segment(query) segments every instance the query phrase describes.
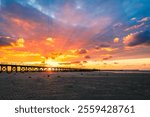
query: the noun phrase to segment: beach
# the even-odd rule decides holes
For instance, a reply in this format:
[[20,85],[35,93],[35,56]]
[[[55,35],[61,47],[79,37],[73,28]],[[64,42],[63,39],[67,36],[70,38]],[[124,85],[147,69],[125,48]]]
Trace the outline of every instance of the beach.
[[136,71],[132,72],[126,71],[128,72],[114,71],[94,71],[90,72],[36,72],[16,73],[14,72],[9,74],[4,72],[0,74],[0,99],[3,100],[145,100],[150,99],[150,72],[140,72]]

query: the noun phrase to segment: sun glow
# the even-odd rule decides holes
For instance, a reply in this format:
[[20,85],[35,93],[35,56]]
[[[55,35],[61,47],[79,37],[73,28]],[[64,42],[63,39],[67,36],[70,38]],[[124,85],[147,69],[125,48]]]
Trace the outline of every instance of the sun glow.
[[53,38],[51,37],[49,37],[46,39],[47,41],[52,43],[53,42]]
[[46,64],[52,67],[58,67],[59,65],[60,64],[56,61],[52,59],[49,59],[45,61]]
[[[51,2],[41,1],[39,5],[38,0],[25,0],[27,1],[12,0],[12,2],[1,2],[0,15],[0,62],[15,63],[24,64],[33,64],[46,66],[61,67],[72,67],[87,68],[94,69],[92,68],[105,69],[150,69],[150,56],[149,52],[150,48],[150,17],[147,13],[148,6],[145,1],[149,0],[136,0],[134,1],[140,1],[141,7],[138,2],[134,2],[140,8],[136,9],[136,14],[128,3],[120,2],[114,1],[116,2],[104,1],[102,5],[101,2],[96,0],[91,0],[90,5],[88,1],[82,1],[70,2],[67,0],[63,0],[63,3],[59,2],[55,2],[51,4]],[[121,15],[125,13],[128,15]]]

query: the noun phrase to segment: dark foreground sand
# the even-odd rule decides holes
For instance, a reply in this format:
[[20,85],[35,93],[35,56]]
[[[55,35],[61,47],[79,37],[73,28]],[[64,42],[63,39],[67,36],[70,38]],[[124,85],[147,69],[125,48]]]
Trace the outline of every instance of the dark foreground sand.
[[70,72],[48,73],[44,72],[42,73],[13,73],[9,74],[5,73],[0,73],[0,99],[4,99],[2,100],[9,99],[14,99],[12,100],[19,99],[30,99],[44,100],[55,99],[65,99],[63,100],[70,99],[74,99],[89,100],[94,99],[98,100],[105,99],[105,100],[110,99],[115,99],[119,100],[124,99],[139,99],[150,99],[150,72],[143,73],[143,72],[132,73],[126,72],[128,73],[106,72]]

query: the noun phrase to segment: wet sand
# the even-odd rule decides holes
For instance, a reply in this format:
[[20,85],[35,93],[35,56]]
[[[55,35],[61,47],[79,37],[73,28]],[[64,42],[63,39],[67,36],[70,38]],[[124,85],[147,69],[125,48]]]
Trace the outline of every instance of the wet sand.
[[80,100],[104,100],[102,99],[109,100],[122,100],[122,99],[126,100],[130,99],[131,100],[143,100],[150,99],[150,72],[133,72],[135,73],[129,72],[104,72],[98,71],[100,72],[57,72],[53,73],[49,72],[41,72],[19,73],[13,73],[9,74],[5,73],[0,73],[0,99],[3,100],[27,100],[25,99],[32,100]]

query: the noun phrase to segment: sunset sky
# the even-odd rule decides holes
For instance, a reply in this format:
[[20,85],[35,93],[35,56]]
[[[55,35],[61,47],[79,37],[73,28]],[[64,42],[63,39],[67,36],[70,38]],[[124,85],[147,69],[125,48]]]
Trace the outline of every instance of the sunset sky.
[[59,66],[89,68],[112,69],[150,69],[150,0],[0,0],[0,62],[2,63],[6,62],[10,63],[14,63],[47,64],[51,66]]

